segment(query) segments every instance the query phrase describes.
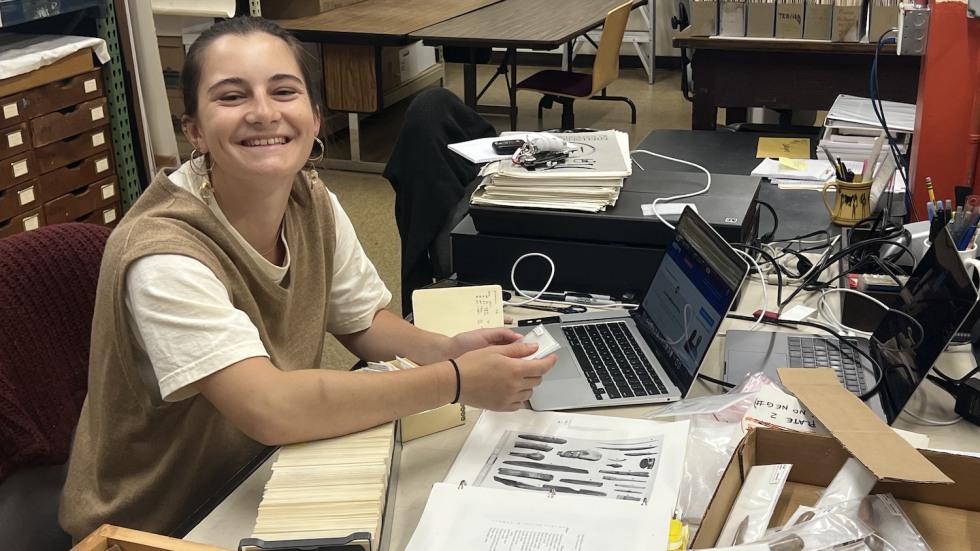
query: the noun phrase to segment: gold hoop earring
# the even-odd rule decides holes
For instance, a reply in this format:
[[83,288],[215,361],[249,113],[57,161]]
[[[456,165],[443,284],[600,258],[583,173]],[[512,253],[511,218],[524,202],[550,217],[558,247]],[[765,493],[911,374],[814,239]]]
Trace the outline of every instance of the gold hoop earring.
[[202,178],[202,182],[199,187],[199,193],[202,199],[206,204],[210,205],[213,195],[213,188],[210,179],[210,175],[214,167],[214,162],[212,158],[209,165],[208,160],[210,156],[208,153],[200,153],[196,148],[191,152],[190,159],[190,170]]
[[311,189],[313,188],[314,182],[318,181],[319,178],[315,163],[321,161],[325,155],[325,146],[323,141],[318,137],[314,139],[314,143],[319,146],[320,151],[318,156],[311,155],[308,160],[309,166],[307,170],[307,174],[310,184]]

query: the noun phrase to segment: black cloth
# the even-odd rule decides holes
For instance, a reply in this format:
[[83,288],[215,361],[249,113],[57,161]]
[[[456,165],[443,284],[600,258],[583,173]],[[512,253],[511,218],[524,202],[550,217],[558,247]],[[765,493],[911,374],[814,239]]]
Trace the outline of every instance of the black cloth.
[[464,190],[476,177],[480,167],[470,162],[448,149],[448,144],[497,135],[494,127],[451,92],[441,87],[421,92],[412,102],[406,111],[404,126],[396,142],[383,173],[396,192],[395,217],[401,241],[402,308],[405,315],[411,311],[411,293],[416,289],[432,283],[435,274],[430,259],[430,248],[442,228],[448,223],[454,210],[464,196]]

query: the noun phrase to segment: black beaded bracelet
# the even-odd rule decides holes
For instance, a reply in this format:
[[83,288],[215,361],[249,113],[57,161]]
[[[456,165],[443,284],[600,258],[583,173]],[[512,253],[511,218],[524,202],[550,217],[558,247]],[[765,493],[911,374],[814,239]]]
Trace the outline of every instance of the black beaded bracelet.
[[454,359],[448,359],[454,369],[456,378],[456,390],[454,399],[449,404],[457,404],[459,400],[460,396],[461,388],[461,380],[459,368],[457,364]]

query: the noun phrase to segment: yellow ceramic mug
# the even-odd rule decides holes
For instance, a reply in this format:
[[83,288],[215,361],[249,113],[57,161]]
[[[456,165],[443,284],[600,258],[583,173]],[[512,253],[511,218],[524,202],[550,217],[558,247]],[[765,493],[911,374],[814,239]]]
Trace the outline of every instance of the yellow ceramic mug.
[[[870,193],[872,182],[860,183],[837,180],[825,184],[822,190],[823,201],[830,215],[831,219],[835,224],[843,226],[852,226],[857,222],[871,215]],[[836,188],[836,192],[833,206],[828,202],[827,193],[829,188]]]

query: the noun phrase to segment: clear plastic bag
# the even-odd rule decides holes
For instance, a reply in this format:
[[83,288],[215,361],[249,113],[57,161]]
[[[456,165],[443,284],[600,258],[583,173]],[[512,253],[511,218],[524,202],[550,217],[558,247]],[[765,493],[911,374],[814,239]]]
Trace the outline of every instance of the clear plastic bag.
[[696,416],[691,419],[683,477],[679,492],[677,506],[678,518],[684,522],[695,524],[699,524],[716,489],[725,468],[728,464],[734,450],[731,444],[738,427],[733,424],[720,422],[705,416]]
[[905,514],[894,497],[889,494],[878,494],[841,503],[828,509],[827,512],[852,515],[871,528],[875,536],[865,541],[866,547],[874,551],[931,551],[930,547]]
[[846,545],[862,542],[873,534],[873,530],[855,515],[837,512],[826,512],[808,520],[772,533],[750,543],[765,543],[773,547],[779,546],[800,551],[815,551],[828,549],[837,549]]

